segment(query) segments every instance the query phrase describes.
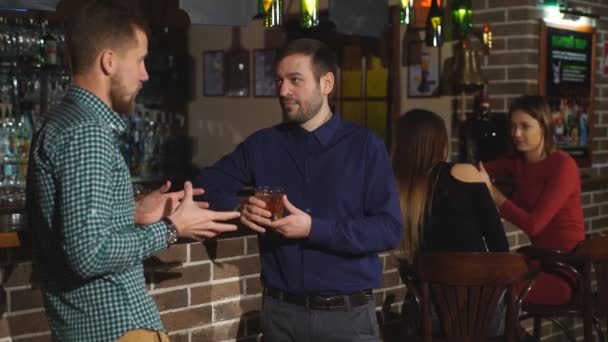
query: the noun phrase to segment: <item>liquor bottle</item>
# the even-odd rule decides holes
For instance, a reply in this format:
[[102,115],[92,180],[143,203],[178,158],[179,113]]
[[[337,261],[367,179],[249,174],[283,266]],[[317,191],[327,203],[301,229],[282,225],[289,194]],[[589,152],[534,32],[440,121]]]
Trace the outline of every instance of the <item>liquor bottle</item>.
[[452,8],[452,12],[453,32],[455,33],[456,37],[463,38],[471,31],[472,27],[472,4],[471,0],[456,0],[453,4]]
[[427,18],[425,28],[425,40],[427,46],[437,47],[442,46],[443,42],[443,20],[444,22],[443,13],[443,8],[438,4],[437,0],[432,0],[430,9]]
[[301,26],[304,28],[310,28],[315,27],[319,25],[319,15],[318,11],[319,5],[319,0],[301,0]]
[[413,5],[414,5],[414,0],[401,0],[400,19],[400,23],[403,24],[413,24],[415,20],[415,13]]
[[48,21],[45,20],[42,25],[42,30],[43,38],[42,36],[43,44],[43,49],[44,63],[47,65],[58,65],[58,45],[57,41],[54,36],[50,33],[48,25]]

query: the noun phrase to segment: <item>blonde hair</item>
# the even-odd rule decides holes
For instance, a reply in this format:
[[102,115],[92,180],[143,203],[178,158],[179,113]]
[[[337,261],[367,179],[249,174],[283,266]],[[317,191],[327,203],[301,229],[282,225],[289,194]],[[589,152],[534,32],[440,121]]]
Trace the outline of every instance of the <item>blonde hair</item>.
[[393,156],[393,167],[399,192],[404,231],[402,242],[402,247],[406,256],[411,260],[416,254],[423,237],[423,228],[429,213],[432,200],[432,195],[437,175],[434,170],[437,165],[446,159],[448,147],[447,131],[443,119],[435,113],[420,109],[409,110],[397,120],[396,129],[396,145]]

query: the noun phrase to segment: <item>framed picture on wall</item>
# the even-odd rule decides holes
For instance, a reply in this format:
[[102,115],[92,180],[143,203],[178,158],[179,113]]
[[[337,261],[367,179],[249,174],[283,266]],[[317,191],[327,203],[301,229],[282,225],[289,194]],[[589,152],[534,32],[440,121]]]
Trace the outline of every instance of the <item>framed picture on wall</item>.
[[222,96],[225,94],[224,83],[224,51],[205,51],[203,54],[203,92],[204,96]]
[[407,55],[407,62],[408,78],[407,87],[408,97],[435,97],[439,96],[440,70],[440,48],[427,47],[423,41],[413,41],[408,44]]
[[277,95],[276,90],[276,80],[274,66],[276,54],[276,50],[272,49],[257,49],[253,51],[254,59],[254,96],[263,97],[273,97]]
[[225,53],[225,79],[226,88],[225,96],[246,97],[250,95],[250,71],[249,73],[250,55],[248,50],[237,49],[239,50],[231,50]]

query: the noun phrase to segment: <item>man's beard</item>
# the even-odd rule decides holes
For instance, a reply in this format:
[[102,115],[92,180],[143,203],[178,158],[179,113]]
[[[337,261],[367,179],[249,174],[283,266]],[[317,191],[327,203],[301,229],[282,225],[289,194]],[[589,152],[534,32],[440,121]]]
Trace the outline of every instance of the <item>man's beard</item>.
[[[322,108],[323,102],[320,92],[307,103],[303,103],[290,97],[281,97],[280,100],[283,113],[285,121],[293,123],[300,125],[308,121],[314,117],[320,110]],[[284,99],[293,102],[299,106],[298,110],[296,112],[290,113],[286,110],[283,104]]]
[[135,110],[135,101],[138,91],[136,91],[130,96],[126,95],[128,94],[124,85],[120,82],[118,78],[111,78],[110,91],[110,95],[114,112],[121,114],[132,114]]

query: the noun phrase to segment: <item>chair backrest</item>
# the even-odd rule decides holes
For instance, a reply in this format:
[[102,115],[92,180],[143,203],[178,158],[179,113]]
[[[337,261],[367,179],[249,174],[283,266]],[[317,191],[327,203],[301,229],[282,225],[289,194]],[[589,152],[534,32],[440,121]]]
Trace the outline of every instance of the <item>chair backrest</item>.
[[518,306],[520,302],[514,286],[524,280],[529,273],[525,259],[522,255],[507,253],[430,253],[419,255],[414,262],[414,270],[417,279],[420,283],[419,290],[421,297],[422,331],[424,341],[432,341],[430,306],[432,301],[441,323],[446,341],[484,341],[492,335],[491,327],[494,320],[498,302],[503,294],[506,310],[504,336],[507,341],[515,341]]
[[604,317],[608,316],[608,235],[598,235],[589,237],[581,242],[574,251],[575,254],[582,255],[592,264],[595,271],[595,276],[597,291],[596,297],[592,299],[595,308],[594,312],[595,316]]

